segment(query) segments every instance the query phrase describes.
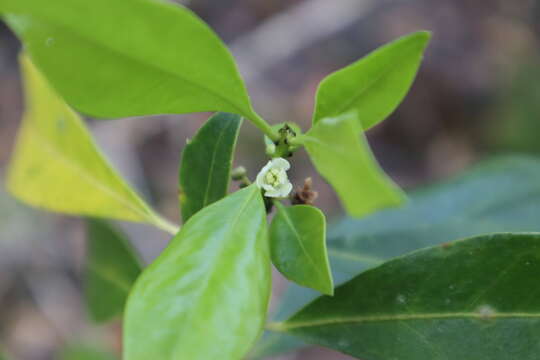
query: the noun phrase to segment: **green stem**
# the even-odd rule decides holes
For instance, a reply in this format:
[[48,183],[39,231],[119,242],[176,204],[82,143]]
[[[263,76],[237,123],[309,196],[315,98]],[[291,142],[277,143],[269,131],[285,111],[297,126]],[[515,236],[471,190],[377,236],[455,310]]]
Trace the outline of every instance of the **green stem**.
[[263,118],[259,116],[256,112],[252,111],[247,118],[252,121],[252,123],[256,126],[267,136],[273,141],[277,141],[281,138],[280,137],[278,132],[272,129],[272,128]]
[[303,135],[299,135],[299,136],[289,139],[289,144],[295,146],[303,146],[304,144],[303,139],[302,141]]
[[158,228],[172,235],[176,235],[178,232],[180,228],[179,226],[167,220],[156,214],[155,214],[152,220],[152,223]]

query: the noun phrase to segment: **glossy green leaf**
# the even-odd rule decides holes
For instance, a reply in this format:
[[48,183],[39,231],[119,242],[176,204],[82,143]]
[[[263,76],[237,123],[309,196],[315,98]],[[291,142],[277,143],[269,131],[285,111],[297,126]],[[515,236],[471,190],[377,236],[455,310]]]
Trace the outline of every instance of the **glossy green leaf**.
[[185,147],[182,153],[181,166],[179,171],[180,201],[184,223],[197,212],[206,206],[215,202],[226,196],[230,180],[230,173],[235,146],[242,121],[241,117],[237,115],[224,113],[218,113],[210,118]]
[[324,215],[320,210],[312,206],[304,205],[285,207],[280,203],[276,201],[277,212],[270,225],[270,245],[272,261],[278,270],[288,279],[304,286],[309,287],[329,295],[333,295],[333,282],[328,260],[326,248],[326,223]]
[[142,269],[142,263],[135,251],[131,246],[125,235],[104,221],[93,219],[87,221],[87,258],[85,268],[85,297],[90,315],[95,321],[100,322],[106,321],[122,313],[130,290]]
[[128,300],[124,326],[124,360],[173,359],[207,360],[212,359],[235,360],[243,358],[260,334],[265,321],[270,289],[270,258],[267,240],[266,215],[260,191],[254,184],[202,209],[190,218],[163,253],[140,276]]
[[334,297],[320,297],[284,323],[276,323],[271,326],[276,330],[299,334],[316,343],[368,360],[404,359],[408,360],[457,359],[493,360],[502,359],[536,359],[540,351],[540,304],[537,280],[540,275],[540,233],[519,234],[503,233],[483,236],[422,250],[395,259],[363,273],[336,289]]
[[256,117],[251,107],[244,84],[238,72],[233,58],[222,42],[209,27],[188,9],[168,1],[138,0],[57,0],[44,4],[42,0],[1,0],[0,7],[6,15],[5,20],[23,41],[33,60],[68,103],[79,111],[99,117],[117,117],[169,113],[184,113],[206,111],[223,111],[242,114],[249,118]]
[[429,32],[417,32],[401,38],[380,48],[358,61],[330,75],[322,81],[317,92],[315,110],[313,118],[314,124],[326,117],[335,117],[355,109],[359,115],[359,120],[363,129],[367,130],[382,121],[394,111],[404,98],[413,82],[423,57],[423,54],[431,36]]
[[115,356],[107,352],[89,346],[83,345],[71,345],[63,349],[59,357],[60,360],[113,360],[117,359]]
[[[380,264],[386,260],[420,248],[440,244],[457,239],[493,232],[540,231],[538,216],[540,212],[540,161],[532,157],[508,156],[490,159],[451,180],[412,192],[406,205],[398,209],[389,209],[362,219],[344,218],[330,225],[328,235],[328,249],[332,270],[336,283],[341,284],[364,270]],[[318,296],[317,292],[291,284],[281,300],[273,317],[276,320],[284,320]],[[254,350],[254,359],[287,351],[304,345],[303,341],[284,334],[267,333]]]
[[385,175],[378,165],[371,152],[364,136],[359,129],[358,118],[356,112],[350,112],[337,117],[323,119],[313,126],[305,135],[301,136],[300,140],[304,145],[313,163],[321,175],[331,184],[338,194],[347,212],[352,216],[361,217],[382,208],[402,204],[404,196],[397,186]]
[[105,159],[97,147],[83,122],[50,87],[46,81],[27,57],[21,55],[21,66],[24,75],[27,101],[25,114],[8,175],[7,186],[11,193],[28,204],[70,214],[95,216],[150,223],[168,231],[174,231],[174,227],[152,211],[148,206],[116,172]]

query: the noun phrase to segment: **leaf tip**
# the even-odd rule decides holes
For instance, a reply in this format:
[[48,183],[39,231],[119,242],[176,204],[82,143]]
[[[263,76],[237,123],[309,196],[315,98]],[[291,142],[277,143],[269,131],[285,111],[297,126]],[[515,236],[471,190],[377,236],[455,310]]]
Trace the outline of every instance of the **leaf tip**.
[[412,34],[408,36],[418,42],[419,45],[421,46],[422,50],[426,48],[430,41],[433,35],[431,31],[423,30],[412,33]]

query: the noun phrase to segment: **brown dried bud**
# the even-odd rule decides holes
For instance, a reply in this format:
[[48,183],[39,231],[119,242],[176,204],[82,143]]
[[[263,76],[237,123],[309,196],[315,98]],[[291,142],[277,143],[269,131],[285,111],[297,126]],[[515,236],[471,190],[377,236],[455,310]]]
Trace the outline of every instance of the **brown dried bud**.
[[312,187],[312,179],[309,177],[305,179],[303,187],[298,187],[291,197],[291,203],[294,205],[300,204],[313,205],[314,201],[318,198],[318,192],[314,191]]

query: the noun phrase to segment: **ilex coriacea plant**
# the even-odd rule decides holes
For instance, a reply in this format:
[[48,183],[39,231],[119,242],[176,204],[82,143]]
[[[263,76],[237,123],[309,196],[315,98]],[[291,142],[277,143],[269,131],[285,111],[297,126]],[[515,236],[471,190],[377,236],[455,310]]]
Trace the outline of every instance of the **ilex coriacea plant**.
[[[311,126],[304,132],[293,122],[271,125],[255,111],[232,56],[212,30],[185,7],[161,0],[0,0],[0,15],[25,46],[20,61],[26,96],[26,110],[7,179],[9,192],[26,203],[54,211],[88,217],[88,253],[85,294],[91,317],[100,323],[122,315],[124,360],[235,360],[258,357],[303,345],[299,338],[369,360],[404,359],[504,359],[491,345],[520,333],[521,339],[506,343],[521,356],[505,358],[533,359],[538,347],[540,308],[534,284],[540,273],[540,236],[507,234],[476,237],[443,247],[436,246],[403,256],[403,252],[439,243],[437,236],[479,235],[468,231],[433,231],[428,242],[387,246],[374,240],[394,238],[433,215],[428,209],[418,217],[410,215],[429,207],[417,205],[383,212],[380,230],[376,221],[351,220],[358,227],[335,226],[336,241],[327,245],[325,216],[314,204],[317,195],[309,178],[302,184],[291,184],[286,172],[295,164],[295,152],[304,147],[316,170],[334,188],[349,216],[357,218],[404,203],[405,195],[381,170],[371,152],[364,133],[388,117],[405,97],[418,70],[431,34],[418,32],[399,38],[322,80],[317,91]],[[160,216],[127,184],[102,155],[77,112],[99,118],[116,118],[157,114],[178,114],[207,111],[215,112],[182,150],[178,188],[183,224],[178,226]],[[169,246],[146,268],[128,241],[104,218],[148,223],[172,235]],[[269,158],[258,169],[232,168],[233,157],[243,119],[260,129],[261,149]],[[271,284],[271,262],[288,279],[299,285],[284,301],[276,321],[266,321]],[[489,307],[489,324],[478,309]],[[513,281],[515,274],[528,274],[521,282]],[[115,281],[99,276],[104,268]],[[353,242],[358,233],[366,236],[363,242]],[[329,256],[339,285],[335,287]],[[504,290],[505,285],[513,284],[512,295]],[[237,190],[229,194],[231,178]],[[254,180],[246,174],[258,173]]]

